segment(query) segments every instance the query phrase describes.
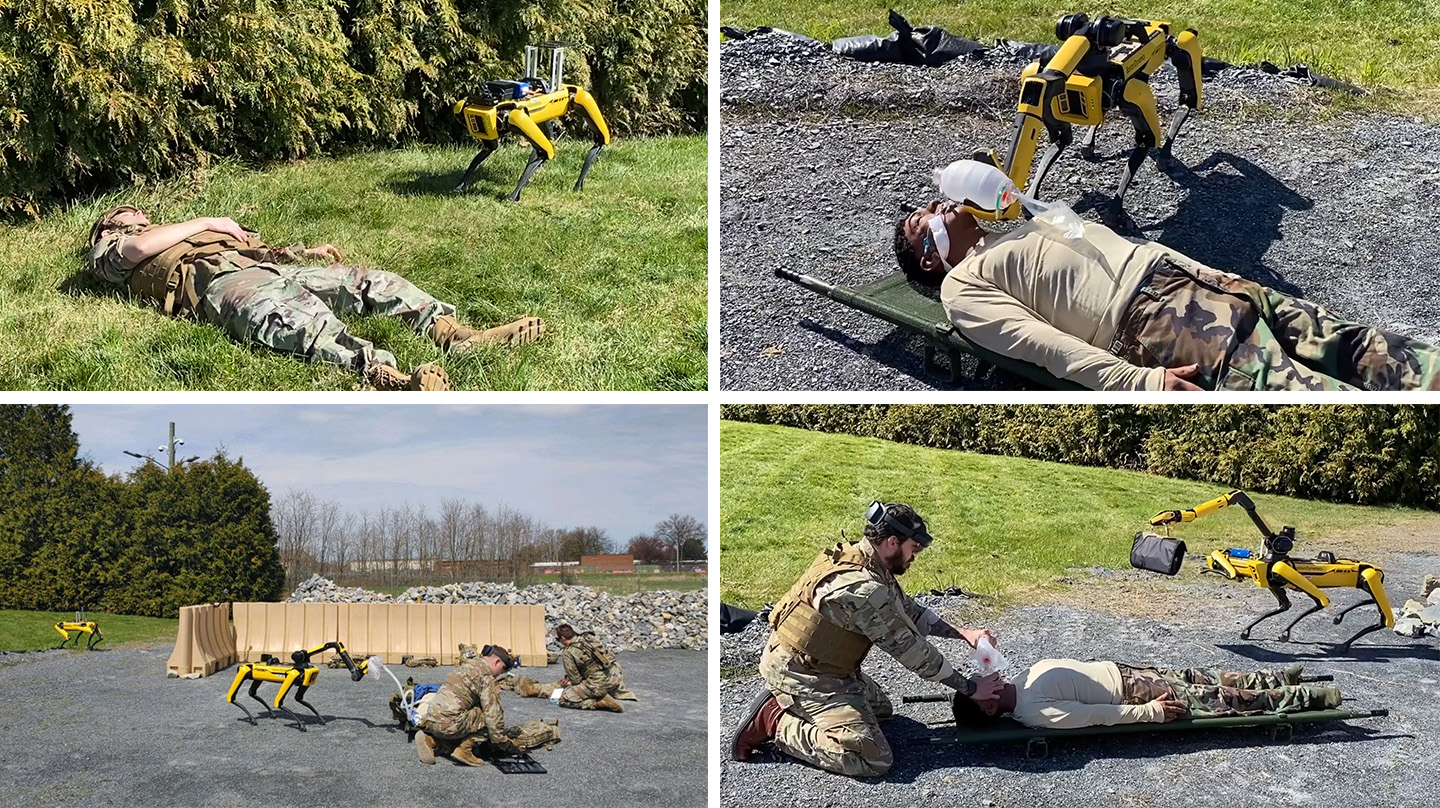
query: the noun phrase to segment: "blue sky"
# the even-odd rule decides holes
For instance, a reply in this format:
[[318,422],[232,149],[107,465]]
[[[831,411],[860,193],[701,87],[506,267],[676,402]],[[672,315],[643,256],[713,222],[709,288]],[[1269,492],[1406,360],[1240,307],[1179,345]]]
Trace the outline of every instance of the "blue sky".
[[302,489],[356,511],[411,504],[428,506],[433,517],[443,498],[460,498],[488,505],[505,504],[555,527],[599,526],[620,546],[672,513],[689,514],[707,524],[707,410],[706,406],[432,405],[71,405],[82,453],[111,473],[123,473],[144,462],[123,454],[124,449],[161,459],[169,421],[176,421],[176,436],[185,440],[176,457],[211,456],[219,446],[245,462],[276,498],[291,489]]

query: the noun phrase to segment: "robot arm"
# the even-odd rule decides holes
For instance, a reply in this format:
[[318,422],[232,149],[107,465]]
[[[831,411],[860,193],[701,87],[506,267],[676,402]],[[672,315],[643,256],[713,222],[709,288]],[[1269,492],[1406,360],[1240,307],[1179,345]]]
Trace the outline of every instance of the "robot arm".
[[1179,523],[1190,522],[1233,504],[1241,506],[1265,538],[1270,540],[1275,535],[1257,513],[1253,502],[1243,491],[1235,490],[1190,509],[1172,510],[1163,511],[1152,518],[1151,525],[1156,527]]

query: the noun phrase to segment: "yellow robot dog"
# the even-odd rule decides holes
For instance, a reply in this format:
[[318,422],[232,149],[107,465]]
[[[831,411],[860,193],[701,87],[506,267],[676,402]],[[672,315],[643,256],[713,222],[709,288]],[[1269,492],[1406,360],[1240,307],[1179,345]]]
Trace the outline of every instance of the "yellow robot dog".
[[[1291,604],[1285,590],[1292,589],[1305,593],[1315,604],[1287,624],[1278,639],[1288,642],[1291,630],[1301,619],[1323,608],[1332,615],[1334,624],[1338,625],[1349,611],[1371,603],[1376,604],[1381,621],[1356,633],[1337,648],[1347,654],[1353,642],[1368,633],[1393,626],[1395,621],[1388,596],[1383,586],[1383,571],[1371,564],[1347,559],[1338,559],[1331,552],[1320,552],[1316,559],[1297,559],[1290,556],[1295,540],[1294,527],[1286,526],[1278,533],[1272,532],[1256,511],[1253,503],[1246,493],[1236,490],[1189,510],[1169,510],[1156,515],[1151,521],[1152,526],[1162,526],[1194,520],[1232,504],[1242,507],[1263,536],[1263,553],[1259,556],[1241,547],[1214,551],[1207,556],[1205,571],[1223,575],[1231,580],[1247,578],[1270,590],[1277,600],[1278,607],[1254,620],[1241,633],[1241,639],[1248,639],[1251,631],[1261,621],[1291,609]],[[1329,599],[1322,590],[1335,587],[1357,588],[1371,596],[1336,613],[1329,609]]]
[[[455,106],[453,111],[463,119],[470,135],[481,141],[481,147],[454,191],[462,192],[467,189],[478,166],[497,149],[499,139],[505,131],[518,134],[532,145],[532,155],[509,199],[519,202],[521,192],[541,165],[554,157],[556,134],[553,122],[575,107],[584,111],[593,131],[594,143],[586,157],[573,190],[582,190],[586,176],[602,148],[612,142],[609,129],[593,96],[585,88],[562,83],[564,47],[561,43],[544,43],[525,48],[525,78],[519,81],[486,81],[480,95],[474,102],[462,98]],[[551,75],[549,82],[537,76],[541,49],[550,51]]]
[[77,612],[75,621],[61,621],[56,623],[54,629],[64,638],[57,648],[64,648],[72,639],[73,632],[74,647],[78,648],[79,639],[83,635],[88,635],[86,650],[94,649],[104,639],[97,622],[88,620],[85,612]]
[[[1040,135],[1047,132],[1050,144],[1039,163],[1027,195],[1039,198],[1041,186],[1053,162],[1072,140],[1072,126],[1090,126],[1081,145],[1082,155],[1093,159],[1095,139],[1106,112],[1117,107],[1134,123],[1136,137],[1114,201],[1119,206],[1135,174],[1149,150],[1157,145],[1167,154],[1184,121],[1201,106],[1201,51],[1197,32],[1191,29],[1172,36],[1168,22],[1102,16],[1092,20],[1082,13],[1066,15],[1058,20],[1055,33],[1064,43],[1042,70],[1038,60],[1024,69],[1012,138],[1004,165],[993,151],[976,153],[973,158],[1002,168],[1018,189],[1026,190]],[[1176,68],[1180,85],[1179,107],[1161,144],[1155,96],[1147,81],[1167,58]],[[997,211],[991,199],[967,202],[964,209],[980,218],[991,220],[1017,219],[1021,214],[1018,200]]]
[[295,701],[309,709],[323,725],[325,720],[312,705],[304,700],[305,693],[317,680],[319,668],[309,662],[312,657],[329,650],[335,650],[350,672],[352,681],[360,681],[368,672],[368,660],[353,661],[342,643],[335,641],[311,649],[292,652],[292,665],[281,665],[277,657],[263,655],[261,663],[245,663],[240,666],[227,694],[227,702],[239,707],[253,725],[257,725],[255,718],[243,704],[236,701],[236,694],[244,681],[252,681],[247,694],[266,708],[267,717],[275,717],[270,706],[256,694],[262,682],[278,682],[280,686],[273,703],[273,708],[284,712],[295,720],[297,729],[306,731],[301,718],[283,705],[285,697],[295,687]]

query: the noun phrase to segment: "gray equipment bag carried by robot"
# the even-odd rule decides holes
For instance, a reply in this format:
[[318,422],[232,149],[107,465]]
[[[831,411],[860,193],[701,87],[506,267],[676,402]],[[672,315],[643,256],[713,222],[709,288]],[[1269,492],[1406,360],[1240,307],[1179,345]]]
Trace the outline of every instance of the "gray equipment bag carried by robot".
[[1130,556],[1130,563],[1136,568],[1172,576],[1176,575],[1181,568],[1186,550],[1186,546],[1183,540],[1165,537],[1151,533],[1140,532],[1135,535]]

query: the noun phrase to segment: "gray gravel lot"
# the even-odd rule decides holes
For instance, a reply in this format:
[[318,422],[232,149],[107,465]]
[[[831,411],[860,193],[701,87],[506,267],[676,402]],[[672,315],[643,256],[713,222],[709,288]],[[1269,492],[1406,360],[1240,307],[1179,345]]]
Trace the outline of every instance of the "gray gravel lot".
[[[169,646],[89,652],[54,651],[0,658],[0,806],[254,806],[267,804],[317,806],[537,805],[636,806],[705,805],[707,788],[705,654],[688,651],[645,651],[620,654],[627,681],[642,700],[618,714],[561,709],[542,700],[503,696],[508,721],[559,717],[563,742],[533,754],[550,772],[544,775],[503,775],[492,767],[470,768],[440,758],[435,766],[423,766],[390,715],[387,702],[395,684],[383,674],[352,683],[344,670],[323,669],[307,698],[329,722],[302,733],[285,723],[260,717],[258,727],[241,721],[241,712],[223,699],[236,669],[191,682],[163,677]],[[451,668],[397,670],[403,682],[407,672],[421,682],[442,682]],[[562,674],[559,665],[520,671],[554,679]],[[275,685],[263,685],[260,693],[273,695]]]
[[[1000,59],[979,63],[958,60],[940,68],[850,62],[826,49],[770,34],[721,45],[721,376],[724,389],[929,389],[950,386],[923,372],[918,341],[890,326],[775,278],[777,266],[807,272],[832,282],[865,283],[895,270],[891,241],[902,203],[934,199],[931,170],[984,146],[1002,150],[1008,142],[1020,63]],[[1382,114],[1318,114],[1314,103],[1321,91],[1247,69],[1228,69],[1207,80],[1204,110],[1187,123],[1168,162],[1146,161],[1127,195],[1125,216],[1107,221],[1122,232],[1163,242],[1211,265],[1321,303],[1347,317],[1429,340],[1440,339],[1440,316],[1430,291],[1440,255],[1440,127]],[[1104,205],[1117,184],[1134,130],[1118,115],[1100,133],[1098,163],[1086,162],[1072,146],[1053,167],[1041,196],[1065,200],[1090,219],[1105,220]],[[1175,106],[1177,87],[1168,65],[1152,80],[1165,126]],[[1016,387],[1014,378],[976,378],[963,387]]]
[[[900,695],[936,692],[937,688],[901,668],[883,653],[872,653],[865,667],[895,700],[898,715],[884,727],[898,761],[885,779],[854,779],[828,774],[783,757],[752,764],[728,760],[728,741],[759,678],[732,666],[722,681],[722,805],[750,808],[796,805],[993,806],[1392,806],[1410,808],[1434,805],[1440,789],[1440,755],[1435,746],[1440,721],[1440,655],[1435,639],[1408,640],[1382,630],[1359,641],[1348,658],[1329,655],[1329,643],[1364,625],[1361,609],[1336,628],[1319,613],[1300,623],[1288,645],[1274,640],[1285,621],[1262,623],[1250,642],[1238,640],[1239,628],[1274,602],[1258,587],[1212,577],[1171,580],[1134,571],[1076,570],[1070,602],[1089,605],[1030,605],[1011,609],[987,621],[1013,666],[1027,666],[1044,657],[1096,658],[1177,666],[1278,667],[1305,660],[1307,673],[1332,673],[1351,709],[1390,708],[1389,717],[1296,727],[1292,743],[1276,743],[1260,728],[1050,742],[1049,759],[1026,760],[1023,745],[915,747],[914,741],[949,725],[948,704],[900,705]],[[1424,574],[1440,572],[1440,555],[1399,553],[1370,559],[1384,565],[1386,587],[1397,604],[1419,595]],[[752,668],[764,641],[763,627],[751,626],[745,633],[722,638],[722,659]],[[964,600],[930,599],[931,607],[965,625],[975,605]],[[953,662],[966,658],[961,641],[937,642]],[[1360,599],[1359,593],[1331,590],[1340,605]],[[1111,585],[1126,587],[1122,597],[1105,597]],[[1138,614],[1153,603],[1155,617]]]

